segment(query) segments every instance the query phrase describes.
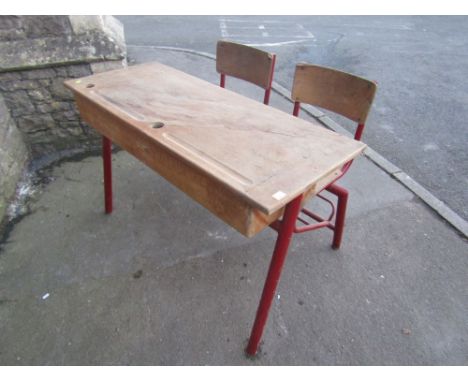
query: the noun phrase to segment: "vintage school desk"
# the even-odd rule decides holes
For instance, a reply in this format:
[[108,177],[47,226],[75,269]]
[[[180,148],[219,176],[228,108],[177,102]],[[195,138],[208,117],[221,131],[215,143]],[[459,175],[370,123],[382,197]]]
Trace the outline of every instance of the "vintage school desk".
[[111,141],[115,143],[140,160],[243,235],[251,237],[270,225],[279,231],[269,270],[246,352],[250,355],[255,355],[263,330],[302,203],[317,192],[338,174],[342,165],[359,155],[366,148],[364,144],[323,128],[320,124],[306,121],[164,65],[153,62],[66,81],[65,85],[73,91],[82,118],[103,135],[103,152],[105,187],[105,209],[108,214],[112,211]]

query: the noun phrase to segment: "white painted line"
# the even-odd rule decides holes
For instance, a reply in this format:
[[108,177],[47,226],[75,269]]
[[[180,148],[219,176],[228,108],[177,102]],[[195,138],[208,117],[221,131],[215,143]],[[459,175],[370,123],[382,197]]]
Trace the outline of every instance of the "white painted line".
[[[296,39],[307,40],[316,41],[315,37],[311,37],[306,35],[275,35],[270,37],[277,39]],[[236,34],[230,34],[231,37],[254,37],[253,35],[234,33]],[[266,34],[269,36],[268,32],[262,32],[262,34]],[[259,35],[254,35],[257,36]]]
[[225,38],[229,37],[227,30],[226,20],[223,19],[219,19],[219,24],[221,32],[222,37]]
[[271,20],[267,20],[251,19],[245,20],[247,19],[234,19],[224,18],[223,20],[227,22],[240,23],[251,23],[260,24],[258,23],[267,24],[290,24],[292,23],[287,21]]
[[310,32],[311,31],[306,30],[304,26],[301,24],[296,24],[298,28],[299,29],[305,32],[307,36],[307,37],[314,38],[316,37]]
[[[256,30],[261,29],[257,27],[259,26],[243,26],[231,25],[230,23],[229,28],[231,30]],[[286,29],[285,27],[284,29]]]
[[301,40],[296,40],[288,41],[273,43],[247,43],[244,45],[253,46],[263,46],[268,47],[279,46],[288,45],[306,42],[310,42],[312,40],[307,39],[303,39]]
[[[268,37],[273,38],[276,40],[281,39],[285,39],[285,41],[290,41],[291,38],[303,41],[315,42],[318,40],[312,37],[300,35],[294,36],[288,35],[290,36],[273,36],[271,35],[267,32],[262,32],[262,37]],[[244,33],[246,34],[236,33],[232,33],[228,36],[234,38],[246,38],[251,37],[253,38],[258,36],[259,35],[254,36],[250,34]],[[279,44],[280,41],[275,42]],[[251,43],[253,42],[251,41],[247,41]]]

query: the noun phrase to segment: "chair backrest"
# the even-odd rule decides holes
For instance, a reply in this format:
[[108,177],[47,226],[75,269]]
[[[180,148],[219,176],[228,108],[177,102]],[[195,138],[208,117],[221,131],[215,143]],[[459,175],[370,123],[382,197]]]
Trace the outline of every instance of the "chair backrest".
[[[252,83],[264,89],[269,93],[272,85],[274,67],[276,55],[248,46],[228,41],[218,41],[216,55],[216,71],[221,74],[221,86],[224,87],[224,81],[223,79],[225,75],[232,76]],[[265,102],[270,95],[265,94]]]
[[300,63],[296,67],[293,83],[292,94],[293,101],[306,103],[330,110],[358,123],[364,125],[374,98],[376,90],[376,84],[371,81],[348,73],[325,67],[310,64]]

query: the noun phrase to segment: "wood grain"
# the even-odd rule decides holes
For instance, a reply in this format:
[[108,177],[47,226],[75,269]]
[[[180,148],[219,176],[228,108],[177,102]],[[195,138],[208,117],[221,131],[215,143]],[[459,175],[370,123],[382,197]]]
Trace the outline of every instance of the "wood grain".
[[333,69],[309,64],[302,63],[297,65],[293,81],[292,98],[295,101],[306,103],[327,109],[342,115],[358,123],[365,123],[370,108],[376,91],[376,84],[366,79],[347,73]]
[[289,201],[301,194],[313,195],[320,184],[342,165],[363,151],[364,144],[339,135],[320,126],[300,119],[184,73],[158,63],[150,63],[67,81],[66,85],[73,90],[79,110],[85,121],[153,169],[220,218],[248,237],[253,236],[281,215],[284,207]]
[[272,65],[273,59],[273,55],[269,53],[252,47],[228,41],[218,41],[217,45],[216,60],[216,69],[218,73],[223,74],[245,80],[266,89],[270,87],[273,69]]

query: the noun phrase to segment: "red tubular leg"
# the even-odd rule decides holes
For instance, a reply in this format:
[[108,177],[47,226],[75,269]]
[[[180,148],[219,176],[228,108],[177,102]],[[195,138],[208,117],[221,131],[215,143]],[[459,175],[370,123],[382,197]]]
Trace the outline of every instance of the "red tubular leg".
[[332,247],[334,249],[339,249],[341,242],[343,234],[345,219],[347,204],[348,196],[348,192],[346,189],[335,184],[331,185],[327,187],[328,192],[329,191],[338,196],[338,200],[336,218]]
[[270,97],[273,79],[274,67],[275,69],[276,56],[274,53],[272,56],[271,68],[270,71],[269,86],[265,91],[264,100],[264,104],[267,105],[269,104]]
[[293,116],[294,116],[298,117],[300,108],[300,102],[295,101],[297,102],[294,103]]
[[225,74],[221,74],[220,77],[220,87],[225,88],[225,76],[226,78]]
[[265,90],[264,100],[264,104],[267,105],[269,104],[270,96],[271,92],[271,88],[269,88]]
[[267,320],[270,307],[275,294],[276,289],[287,253],[288,249],[295,226],[296,219],[300,211],[302,195],[287,204],[284,215],[278,235],[264,287],[249,341],[246,352],[250,357],[255,355]]
[[354,140],[361,140],[362,135],[365,125],[363,124],[358,124],[355,134]]
[[104,181],[105,207],[105,213],[109,214],[113,211],[112,198],[112,173],[111,154],[111,150],[112,144],[111,140],[104,136],[102,138],[102,155],[103,159]]

